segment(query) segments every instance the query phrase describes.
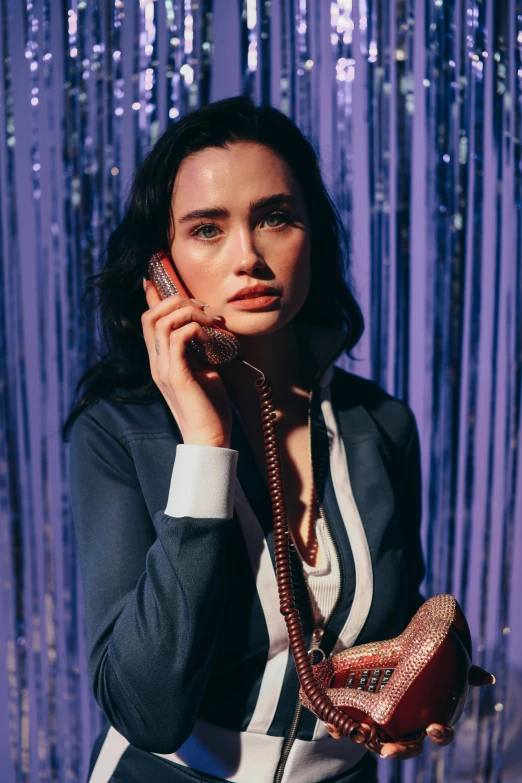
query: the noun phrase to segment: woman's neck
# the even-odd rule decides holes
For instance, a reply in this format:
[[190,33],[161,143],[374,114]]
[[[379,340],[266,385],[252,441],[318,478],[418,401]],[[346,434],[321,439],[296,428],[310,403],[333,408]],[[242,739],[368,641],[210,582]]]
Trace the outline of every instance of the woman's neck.
[[[275,333],[261,336],[240,337],[240,355],[247,361],[265,374],[272,388],[276,410],[287,411],[295,407],[301,410],[305,397],[307,401],[317,367],[312,354],[304,349],[303,343],[298,340],[291,322]],[[254,383],[260,376],[253,368],[238,361],[232,361],[218,366],[219,373],[235,406],[241,411],[259,407],[259,397]]]

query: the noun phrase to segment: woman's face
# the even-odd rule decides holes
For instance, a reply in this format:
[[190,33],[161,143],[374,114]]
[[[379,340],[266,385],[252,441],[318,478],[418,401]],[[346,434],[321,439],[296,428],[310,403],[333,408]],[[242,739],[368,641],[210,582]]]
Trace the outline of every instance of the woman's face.
[[[303,197],[286,162],[270,149],[255,143],[237,142],[225,148],[208,148],[186,158],[179,169],[173,189],[172,204],[174,226],[170,249],[178,273],[189,296],[210,304],[209,311],[223,316],[222,326],[239,335],[266,334],[277,330],[290,321],[301,308],[307,296],[310,282],[310,233],[308,216]],[[266,310],[244,310],[229,300],[240,288],[261,284],[277,287],[282,294]],[[264,205],[255,203],[273,197],[273,201]],[[188,214],[202,211],[215,213],[203,215]]]

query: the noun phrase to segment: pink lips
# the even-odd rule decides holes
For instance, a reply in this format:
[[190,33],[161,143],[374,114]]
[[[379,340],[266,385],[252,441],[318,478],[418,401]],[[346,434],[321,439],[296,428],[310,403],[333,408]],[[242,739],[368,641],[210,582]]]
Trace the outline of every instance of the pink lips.
[[238,299],[250,298],[260,296],[272,296],[281,294],[276,288],[270,286],[258,285],[244,287],[235,293],[228,301],[234,301]]
[[238,309],[245,310],[275,309],[278,305],[280,297],[279,295],[261,296],[259,295],[254,297],[250,297],[232,300],[231,304]]

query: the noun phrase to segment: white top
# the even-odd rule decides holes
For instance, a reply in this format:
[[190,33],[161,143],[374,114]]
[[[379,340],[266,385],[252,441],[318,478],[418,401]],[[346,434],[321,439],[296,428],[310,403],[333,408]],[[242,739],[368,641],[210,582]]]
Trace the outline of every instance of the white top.
[[333,541],[323,518],[320,516],[315,519],[314,524],[320,549],[323,553],[324,565],[312,566],[302,560],[303,571],[309,590],[314,616],[314,627],[322,627],[325,618],[328,618],[335,605],[340,590],[340,574],[339,565]]

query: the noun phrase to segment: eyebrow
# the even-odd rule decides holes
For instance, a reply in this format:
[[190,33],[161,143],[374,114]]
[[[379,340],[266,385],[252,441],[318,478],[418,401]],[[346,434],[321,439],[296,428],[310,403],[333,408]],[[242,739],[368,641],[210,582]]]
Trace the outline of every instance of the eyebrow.
[[[189,212],[179,219],[178,223],[183,224],[201,218],[224,218],[230,216],[230,212],[224,207],[213,207],[215,208],[198,209]],[[284,203],[294,205],[297,201],[296,197],[286,193],[278,193],[258,200],[250,203],[249,208],[251,213],[258,211],[268,206],[276,205]]]

